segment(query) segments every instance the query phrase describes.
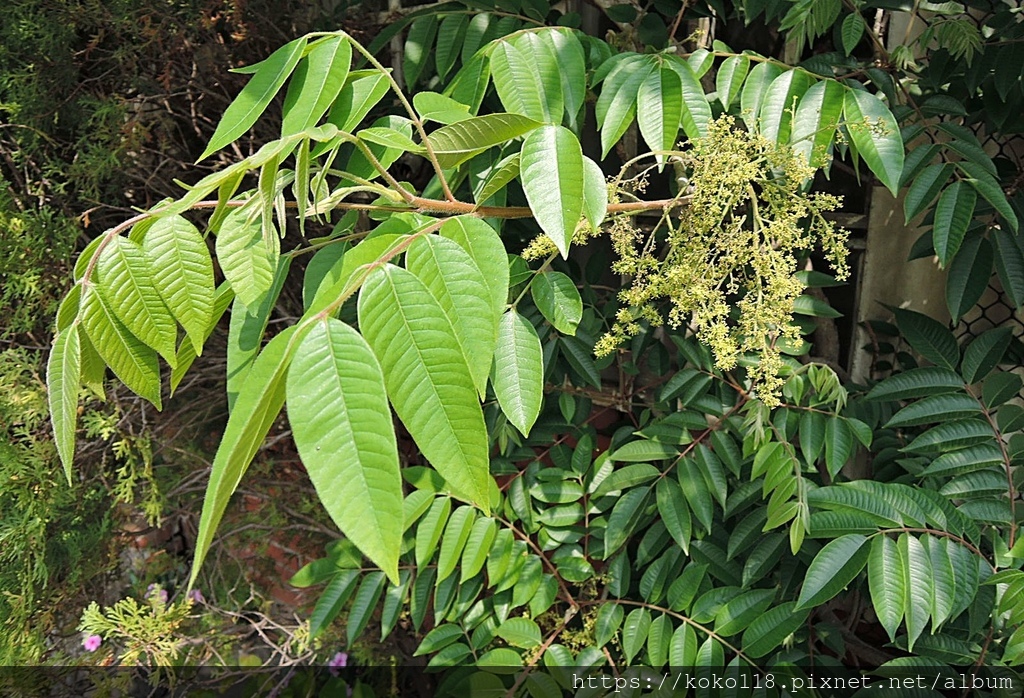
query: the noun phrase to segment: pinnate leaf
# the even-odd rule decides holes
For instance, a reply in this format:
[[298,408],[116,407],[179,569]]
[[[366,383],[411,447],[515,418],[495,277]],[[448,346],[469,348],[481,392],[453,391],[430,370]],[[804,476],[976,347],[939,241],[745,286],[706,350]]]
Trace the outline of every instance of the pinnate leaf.
[[532,130],[524,141],[521,158],[521,178],[527,200],[539,225],[565,258],[574,232],[583,212],[584,182],[584,170],[582,149],[575,135],[565,127],[549,125]]
[[500,319],[497,348],[494,354],[492,382],[496,396],[504,414],[521,433],[528,435],[539,414],[543,399],[543,364],[541,343],[532,324],[514,310],[509,310]]
[[58,334],[54,341],[48,360],[47,373],[48,404],[56,445],[69,485],[72,481],[72,467],[75,448],[78,402],[81,385],[81,352],[78,325],[74,324]]

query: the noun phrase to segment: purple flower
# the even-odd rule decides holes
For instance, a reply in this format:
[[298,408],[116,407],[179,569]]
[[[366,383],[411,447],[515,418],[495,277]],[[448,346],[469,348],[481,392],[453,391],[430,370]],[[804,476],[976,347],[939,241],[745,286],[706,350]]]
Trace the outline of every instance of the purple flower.
[[205,603],[205,597],[199,589],[192,589],[188,594],[189,599],[196,603]]
[[166,605],[168,601],[168,592],[156,583],[147,586],[146,598],[156,601],[157,600],[162,604]]
[[328,663],[330,673],[334,676],[338,676],[340,672],[338,670],[347,666],[348,655],[344,652],[337,652]]
[[102,642],[102,638],[98,635],[94,634],[86,637],[83,642],[84,649],[89,652],[95,652],[100,646]]

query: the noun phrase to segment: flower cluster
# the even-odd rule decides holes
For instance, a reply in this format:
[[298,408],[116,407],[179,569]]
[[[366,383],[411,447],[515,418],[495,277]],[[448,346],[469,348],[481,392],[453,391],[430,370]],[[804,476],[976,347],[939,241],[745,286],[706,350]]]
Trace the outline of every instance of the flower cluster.
[[732,118],[725,116],[710,124],[706,136],[692,141],[692,149],[680,154],[690,174],[692,200],[677,219],[664,218],[669,231],[642,232],[627,217],[618,217],[610,227],[611,239],[618,257],[613,271],[632,277],[632,284],[619,295],[624,304],[612,329],[594,347],[598,355],[605,355],[640,330],[640,321],[662,323],[662,301],[668,301],[668,322],[673,328],[688,322],[700,339],[711,347],[720,370],[733,369],[741,355],[751,353],[759,358],[751,373],[757,395],[769,404],[777,404],[780,386],[781,342],[799,342],[799,330],[792,320],[793,304],[804,288],[795,275],[801,254],[819,246],[841,280],[849,273],[846,263],[846,233],[824,217],[826,213],[837,209],[841,202],[835,195],[805,193],[805,185],[815,172],[797,153],[762,136],[737,129]]

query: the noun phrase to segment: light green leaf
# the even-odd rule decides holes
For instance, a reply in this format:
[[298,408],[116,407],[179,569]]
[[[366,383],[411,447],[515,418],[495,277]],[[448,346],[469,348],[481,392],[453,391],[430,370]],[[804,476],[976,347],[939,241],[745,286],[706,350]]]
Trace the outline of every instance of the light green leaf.
[[763,102],[770,86],[783,72],[781,68],[773,63],[763,62],[756,65],[751,71],[745,82],[740,97],[741,115],[748,129],[758,129],[758,120],[761,113]]
[[437,74],[443,80],[451,70],[457,58],[469,20],[469,16],[462,13],[445,15],[440,22],[436,47],[434,55]]
[[[520,114],[541,123],[554,124],[561,122],[562,112],[561,88],[559,76],[541,72],[541,68],[549,63],[542,54],[527,54],[522,50],[527,46],[520,46],[518,41],[500,40],[494,44],[490,57],[490,66],[492,78],[499,97],[506,110],[511,113]],[[549,88],[557,88],[557,97],[553,90],[549,92]],[[525,33],[520,37],[532,36]],[[553,108],[557,103],[557,111]]]
[[82,324],[89,339],[104,361],[127,387],[161,409],[159,365],[156,352],[136,338],[116,316],[105,299],[93,287],[83,290],[82,309]]
[[786,639],[806,622],[809,610],[797,611],[795,602],[787,602],[769,609],[751,622],[742,636],[742,647],[745,654],[753,658],[758,658],[766,655],[773,650],[783,644]]
[[482,517],[476,520],[466,542],[461,561],[460,584],[464,584],[482,570],[497,532],[497,522],[492,518]]
[[81,386],[81,356],[78,325],[74,324],[56,335],[48,360],[46,381],[47,385],[49,409],[55,442],[69,485],[72,483],[72,468],[75,449],[78,403]]
[[764,96],[759,117],[760,133],[770,140],[780,143],[789,143],[793,117],[798,103],[809,88],[812,81],[809,75],[801,70],[790,70],[783,73],[772,82]]
[[565,127],[548,125],[532,131],[524,140],[521,158],[521,179],[527,200],[539,225],[566,259],[574,231],[583,213],[584,180],[583,157],[580,144],[575,135]]
[[139,244],[120,236],[114,236],[99,254],[99,259],[92,278],[96,289],[116,316],[135,337],[154,349],[173,367],[175,363],[176,345],[176,325],[173,317],[161,298],[154,283],[155,269]]
[[[644,140],[652,151],[667,150],[675,150],[676,142],[683,111],[682,88],[680,78],[676,72],[666,67],[651,72],[639,87],[637,101],[637,115],[640,132]],[[660,166],[664,167],[665,155],[657,154],[656,159]]]
[[424,456],[459,494],[488,512],[490,475],[486,427],[471,376],[451,324],[424,284],[410,272],[388,264],[372,274],[365,282],[359,296],[358,311],[360,328],[380,361],[391,402]]
[[625,132],[636,116],[636,107],[639,88],[651,73],[657,70],[656,65],[646,57],[632,56],[621,61],[604,80],[595,107],[595,113],[598,127],[601,134],[602,158],[603,160]]
[[451,511],[451,499],[447,497],[442,497],[435,500],[417,528],[415,548],[415,555],[417,567],[421,568],[431,560],[435,551]]
[[[175,392],[197,356],[197,352],[193,345],[191,340],[187,338],[180,343],[176,357],[176,366],[171,370],[170,383],[171,395]],[[203,344],[207,341],[215,329],[224,313],[234,300],[234,294],[229,283],[225,281],[217,288],[214,303],[211,319],[203,334]]]
[[541,631],[536,622],[528,618],[519,617],[508,619],[497,628],[496,634],[513,646],[525,649],[533,649],[541,644]]
[[868,562],[868,578],[871,600],[879,621],[888,634],[891,640],[895,640],[896,633],[904,616],[906,605],[905,565],[896,542],[885,535],[878,535],[872,540]]
[[316,125],[335,101],[346,82],[350,66],[352,49],[348,37],[340,36],[329,36],[315,43],[304,59],[299,64],[291,81],[284,101],[282,127],[282,137],[300,132]]
[[856,577],[866,564],[870,549],[864,545],[868,541],[867,537],[857,534],[848,534],[831,541],[819,551],[811,563],[805,576],[795,610],[801,610],[822,604],[834,597]]
[[568,335],[575,335],[576,329],[582,317],[583,306],[579,292],[574,283],[569,277],[562,273],[549,271],[538,274],[531,285],[531,293],[538,308],[544,316],[558,331]]
[[497,316],[503,312],[508,301],[509,275],[508,257],[503,243],[495,230],[486,222],[478,218],[470,216],[459,216],[451,218],[444,222],[439,231],[440,236],[454,240],[468,252],[485,277],[491,305],[491,312]]
[[836,476],[853,454],[854,446],[854,439],[852,431],[849,426],[843,418],[837,416],[827,420],[825,432],[825,459],[828,471],[832,479]]
[[437,16],[432,14],[417,18],[411,25],[404,47],[403,73],[405,78],[405,84],[407,88],[413,88],[424,70],[430,57],[437,29],[438,21]]
[[355,76],[355,72],[350,72],[348,79],[333,104],[328,115],[327,122],[336,125],[341,131],[352,133],[370,111],[383,97],[387,92],[390,86],[386,75],[373,70],[371,74]]
[[637,608],[630,612],[626,618],[622,630],[622,648],[627,663],[631,663],[633,659],[643,648],[647,639],[651,623],[650,611],[645,608]]
[[440,128],[430,134],[429,138],[440,166],[447,169],[455,167],[488,148],[499,145],[525,134],[539,127],[541,122],[516,113],[495,113],[463,120]]
[[346,629],[347,645],[351,646],[362,633],[374,612],[384,590],[386,583],[385,574],[381,571],[372,571],[365,575],[361,584],[353,599],[348,615]]
[[494,354],[492,382],[496,396],[504,414],[521,433],[528,435],[539,414],[543,400],[543,365],[541,344],[533,325],[514,310],[510,310],[502,316],[499,326],[497,348]]
[[294,348],[300,337],[293,326],[278,334],[258,356],[231,412],[213,463],[209,482],[204,499],[189,582],[190,588],[194,585],[203,562],[213,542],[214,535],[230,499],[284,404],[286,376]]
[[940,196],[934,211],[934,225],[932,233],[933,244],[941,266],[946,267],[959,250],[974,213],[977,197],[975,190],[960,180],[945,189]]
[[432,121],[446,125],[467,119],[472,118],[468,106],[460,103],[444,95],[435,92],[424,91],[416,93],[413,97],[413,106],[424,121]]
[[592,229],[597,230],[607,214],[608,198],[608,186],[603,172],[598,164],[588,157],[584,155],[583,164],[584,185],[583,198],[583,212]]
[[402,521],[393,514],[402,504],[402,488],[396,439],[380,366],[367,343],[354,329],[331,317],[315,324],[302,342],[289,369],[287,384],[288,417],[299,453],[322,504],[344,535],[387,574],[394,584],[398,581],[398,559],[402,538]]
[[442,582],[450,576],[457,565],[462,554],[475,522],[476,516],[474,509],[468,506],[463,506],[454,510],[450,516],[441,539],[441,547],[438,562],[438,583]]
[[450,321],[479,394],[484,396],[498,337],[499,314],[494,312],[488,297],[480,293],[480,288],[487,288],[487,280],[471,256],[457,242],[440,236],[430,235],[416,240],[406,252],[406,268],[417,276],[427,287]]
[[198,161],[200,161],[234,141],[249,130],[273,99],[302,57],[306,47],[307,38],[303,37],[285,44],[264,61],[240,93],[225,111],[209,143]]
[[719,101],[727,112],[734,101],[739,97],[750,66],[750,58],[746,56],[732,56],[723,61],[716,76],[716,87]]
[[583,46],[571,30],[551,28],[538,34],[544,43],[550,47],[561,83],[561,92],[569,128],[576,128],[577,118],[586,98],[586,65]]
[[147,232],[142,244],[143,250],[151,263],[154,284],[160,296],[173,315],[184,328],[196,352],[200,354],[213,313],[215,291],[213,267],[206,244],[196,227],[180,216],[168,216],[156,220]]
[[252,206],[245,206],[234,210],[226,216],[216,239],[216,249],[218,260],[226,279],[230,282],[237,299],[249,308],[255,306],[272,286],[277,260],[265,243],[262,228],[262,223],[256,208]]
[[907,640],[908,648],[911,652],[915,642],[925,628],[932,608],[933,584],[931,564],[927,553],[918,539],[904,532],[898,542],[899,553],[902,561],[906,593],[905,598],[905,617],[908,636]]
[[373,126],[359,131],[356,135],[363,141],[402,152],[410,152],[422,155],[425,151],[423,147],[416,143],[407,135],[393,128],[381,126]]
[[858,154],[882,183],[896,196],[904,162],[904,148],[897,122],[890,111],[878,97],[863,91],[848,88],[844,101],[844,117],[847,130]]
[[474,200],[479,204],[483,204],[504,189],[506,185],[518,176],[520,171],[520,154],[516,152],[506,157],[491,167],[487,172],[486,179],[481,181],[478,187],[474,187]]
[[823,167],[828,161],[828,156],[843,110],[843,89],[841,84],[833,80],[824,79],[810,86],[798,104],[792,124],[791,142],[795,152],[799,153],[814,168]]

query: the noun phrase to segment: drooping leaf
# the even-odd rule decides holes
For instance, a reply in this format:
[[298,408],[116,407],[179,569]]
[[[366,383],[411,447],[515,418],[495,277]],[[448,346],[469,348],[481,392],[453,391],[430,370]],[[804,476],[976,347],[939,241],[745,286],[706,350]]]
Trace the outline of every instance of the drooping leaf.
[[289,369],[287,383],[288,414],[297,448],[322,504],[345,536],[386,573],[394,584],[398,581],[398,556],[401,547],[402,521],[393,514],[403,504],[397,445],[380,366],[368,344],[354,329],[331,317],[315,324],[302,341]]
[[161,408],[159,364],[156,352],[133,335],[118,318],[102,295],[92,287],[83,291],[82,306],[82,325],[89,339],[102,358],[120,380],[135,393],[148,400],[159,409]]
[[602,159],[606,157],[611,148],[617,143],[636,116],[637,95],[640,87],[651,73],[658,69],[648,58],[639,56],[630,56],[625,60],[620,61],[604,80],[595,108],[597,124],[601,134]]
[[425,457],[460,495],[489,512],[489,463],[486,428],[474,385],[450,321],[424,284],[411,272],[388,265],[373,273],[364,283],[359,297],[358,308],[360,329],[381,362],[389,397],[396,411]]
[[457,242],[443,237],[431,235],[420,238],[411,245],[406,254],[406,268],[417,276],[427,287],[450,321],[462,350],[478,393],[484,394],[498,339],[498,327],[499,315],[494,311],[489,298],[479,290],[487,287],[487,279],[472,257]]
[[726,112],[733,102],[739,97],[750,66],[750,58],[746,56],[731,56],[724,61],[720,67],[716,76],[716,85],[718,98]]
[[316,637],[337,617],[355,589],[360,576],[360,570],[356,569],[339,570],[323,590],[310,616],[310,636]]
[[795,602],[787,602],[769,609],[750,623],[742,637],[742,646],[745,654],[756,659],[766,655],[784,642],[786,638],[798,629],[805,623],[809,610],[797,611]]
[[508,299],[509,277],[508,257],[501,239],[493,228],[481,219],[469,216],[459,216],[448,219],[439,230],[439,235],[453,240],[460,244],[470,255],[485,277],[492,310],[497,315],[504,311]]
[[986,290],[993,272],[994,257],[991,242],[980,236],[968,236],[963,242],[959,251],[949,265],[946,286],[946,301],[953,322],[958,323],[963,316],[976,305]]
[[848,534],[835,539],[822,548],[811,563],[806,574],[796,606],[796,610],[802,610],[824,603],[834,597],[854,579],[864,567],[868,559],[869,547],[865,545],[868,541],[867,537],[857,534]]
[[583,213],[584,179],[584,167],[581,146],[575,135],[565,127],[548,125],[532,130],[523,142],[521,161],[521,178],[526,197],[537,221],[543,231],[554,243],[565,259],[567,255],[574,231]]
[[[637,101],[637,115],[640,132],[644,140],[652,151],[669,151],[675,149],[676,142],[683,111],[682,86],[678,74],[671,69],[663,68],[651,72],[639,87]],[[666,155],[657,153],[656,159],[659,164],[663,167]]]
[[876,96],[864,91],[847,88],[844,104],[844,117],[846,128],[859,156],[882,183],[896,196],[904,162],[904,148],[898,125],[892,114],[882,101]]
[[874,609],[880,623],[893,641],[905,613],[907,589],[905,579],[905,565],[896,541],[885,535],[878,535],[872,540],[868,562],[868,573],[869,591]]
[[939,366],[930,366],[910,370],[896,374],[882,381],[873,387],[866,396],[868,400],[896,400],[922,397],[930,395],[954,392],[963,388],[964,383],[962,378],[955,372],[947,368]]
[[647,639],[651,623],[651,615],[649,610],[645,608],[637,608],[630,612],[626,617],[622,627],[622,648],[627,662],[631,662],[644,646]]
[[69,485],[72,483],[72,470],[75,448],[79,393],[81,388],[81,356],[78,326],[73,324],[57,334],[49,355],[46,377],[49,409],[54,435],[54,439]]
[[440,128],[430,134],[429,138],[439,163],[444,168],[453,168],[490,147],[501,144],[525,134],[539,127],[540,122],[517,113],[495,113],[463,120]]
[[342,131],[352,133],[373,107],[383,98],[389,88],[388,76],[373,70],[370,74],[360,75],[350,72],[347,80],[334,102],[328,114],[327,121],[335,125]]
[[972,219],[977,199],[977,195],[972,187],[958,180],[945,189],[940,196],[934,210],[934,225],[932,233],[933,244],[941,266],[947,266],[959,250]]
[[262,62],[247,84],[225,111],[209,143],[199,159],[200,161],[229,144],[249,130],[273,99],[302,57],[306,47],[307,37],[302,37],[286,44],[278,49]]
[[[490,66],[492,78],[497,92],[502,103],[508,112],[522,115],[541,123],[550,124],[560,124],[563,110],[560,80],[557,73],[552,75],[549,70],[541,70],[550,66],[544,54],[529,54],[524,51],[527,47],[518,41],[501,40],[496,43],[490,55]],[[541,39],[535,38],[539,47]]]
[[264,241],[261,219],[254,206],[245,206],[234,210],[226,216],[216,240],[216,249],[218,260],[226,278],[231,284],[237,299],[246,306],[255,306],[272,286],[277,260]]
[[625,614],[622,605],[615,603],[605,603],[599,607],[595,624],[595,641],[598,646],[602,647],[610,642],[617,632],[621,625]]
[[1013,304],[1017,307],[1024,305],[1024,253],[1014,235],[1000,227],[992,228],[990,240],[995,244],[995,264],[997,273],[1004,289]]
[[677,484],[668,479],[660,479],[656,486],[656,497],[659,513],[666,528],[674,541],[688,556],[692,532],[692,525],[690,511],[682,490]]
[[408,88],[413,88],[416,84],[424,70],[431,55],[438,24],[437,15],[429,14],[418,18],[412,22],[404,47],[403,73],[405,77],[405,83]]
[[437,40],[435,52],[435,64],[439,77],[443,79],[448,75],[458,56],[470,17],[465,14],[459,13],[444,16],[441,20],[438,29]]
[[803,156],[804,160],[816,168],[823,166],[827,161],[830,148],[843,112],[843,89],[840,83],[826,79],[811,85],[798,103],[792,123],[790,141],[795,151]]
[[532,324],[514,310],[509,310],[500,319],[497,348],[495,352],[492,378],[495,394],[504,414],[521,433],[528,435],[539,414],[543,399],[543,367],[541,343]]
[[959,362],[960,354],[956,340],[951,331],[943,324],[923,314],[903,309],[897,308],[893,310],[898,325],[911,347],[929,361],[939,366],[955,370]]
[[789,143],[793,117],[797,105],[812,83],[808,73],[801,70],[789,70],[778,76],[770,85],[764,96],[759,117],[760,133],[768,139],[780,143]]
[[1005,327],[985,331],[971,342],[964,351],[963,361],[960,369],[966,382],[972,384],[985,378],[1003,359],[1013,339],[1012,329]]
[[441,546],[437,565],[438,583],[445,581],[454,571],[464,550],[475,522],[475,510],[468,506],[462,506],[455,509],[449,518],[441,539]]
[[362,633],[374,612],[386,585],[385,573],[381,571],[371,571],[364,576],[362,582],[353,599],[348,615],[346,630],[347,641],[350,646]]
[[104,298],[106,305],[129,331],[146,345],[153,348],[173,367],[176,353],[176,327],[174,319],[161,297],[154,282],[155,268],[139,244],[127,238],[115,235],[100,252],[93,276],[96,291]]
[[866,28],[866,24],[859,11],[855,11],[845,17],[842,23],[840,33],[843,50],[846,56],[850,56],[855,48],[860,42]]
[[603,172],[598,164],[585,155],[583,161],[584,188],[583,195],[583,213],[591,227],[596,231],[605,218],[608,204],[608,186]]
[[561,93],[569,128],[576,128],[577,118],[586,98],[586,64],[583,46],[573,32],[562,29],[552,29],[539,33],[541,40],[550,47],[561,83]]
[[317,42],[299,64],[289,85],[283,108],[282,137],[300,132],[316,125],[335,101],[346,82],[350,66],[352,49],[347,36],[329,36]]
[[741,94],[741,115],[748,129],[758,129],[758,120],[760,116],[763,102],[770,85],[784,72],[778,65],[768,62],[760,62],[752,69],[744,84]]
[[531,292],[538,308],[547,320],[557,329],[564,334],[575,335],[577,326],[582,318],[583,305],[579,292],[571,279],[560,272],[549,271],[537,275],[531,286]]
[[284,404],[286,391],[286,374],[294,352],[294,345],[300,338],[293,327],[282,332],[269,342],[257,358],[231,412],[213,463],[201,514],[189,584],[194,585],[203,562],[213,542],[214,535],[230,499]]
[[205,242],[196,227],[180,216],[168,216],[156,220],[147,232],[142,244],[144,253],[150,259],[154,285],[160,296],[175,318],[184,328],[197,354],[201,354],[202,348],[213,312],[215,292],[212,262]]
[[899,553],[902,560],[906,593],[905,598],[905,612],[908,649],[912,651],[914,644],[926,626],[932,605],[932,587],[933,583],[930,560],[920,541],[912,535],[905,533],[900,536],[898,543]]

